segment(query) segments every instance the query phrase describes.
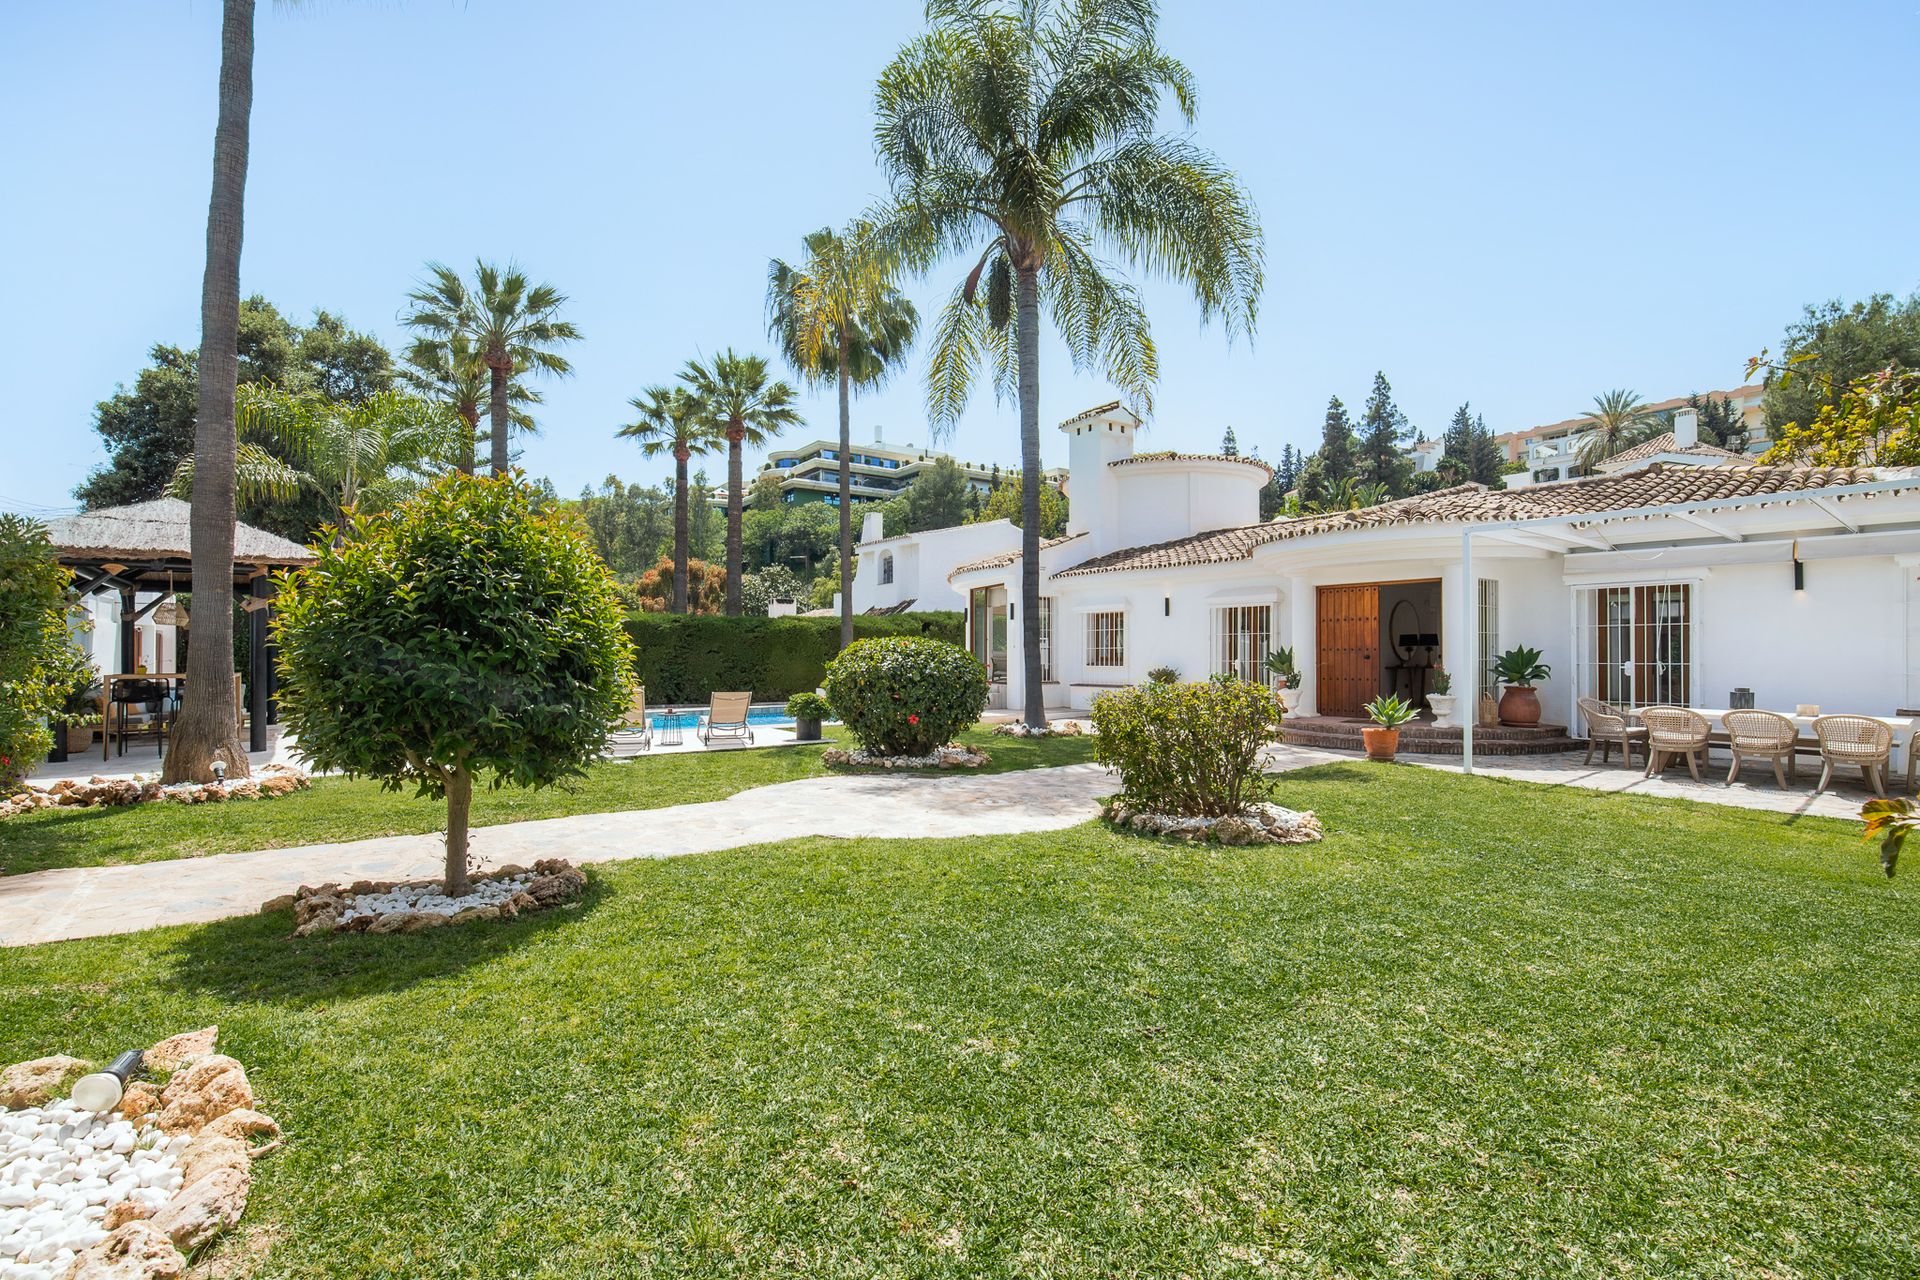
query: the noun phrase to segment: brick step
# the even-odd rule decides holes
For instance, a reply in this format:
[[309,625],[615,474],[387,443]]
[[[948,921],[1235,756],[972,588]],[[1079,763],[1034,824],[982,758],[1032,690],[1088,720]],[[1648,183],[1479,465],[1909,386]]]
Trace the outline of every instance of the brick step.
[[[1585,740],[1571,736],[1565,726],[1544,724],[1531,727],[1493,726],[1476,728],[1474,737],[1475,755],[1495,756],[1553,754],[1585,749]],[[1292,745],[1338,750],[1364,751],[1362,733],[1368,722],[1334,717],[1289,717],[1283,722],[1282,741]],[[1398,751],[1410,754],[1462,755],[1464,734],[1458,727],[1440,728],[1428,722],[1416,722],[1401,727]]]

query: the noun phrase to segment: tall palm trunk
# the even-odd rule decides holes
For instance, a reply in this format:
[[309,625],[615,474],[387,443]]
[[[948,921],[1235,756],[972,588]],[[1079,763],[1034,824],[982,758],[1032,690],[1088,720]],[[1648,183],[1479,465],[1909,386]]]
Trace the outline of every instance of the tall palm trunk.
[[224,760],[229,777],[249,774],[248,753],[239,739],[233,687],[233,560],[236,511],[236,442],[235,399],[238,365],[239,280],[249,142],[254,36],[254,0],[225,0],[217,124],[203,286],[190,525],[191,579],[195,605],[182,708],[163,770],[164,781],[211,781],[213,762]]
[[1019,611],[1022,643],[1025,724],[1035,728],[1046,727],[1045,692],[1042,682],[1039,613],[1041,575],[1040,556],[1040,494],[1041,476],[1039,421],[1039,314],[1037,267],[1023,266],[1017,271],[1018,389],[1021,424],[1022,484],[1022,573]]
[[742,496],[744,427],[737,418],[729,423],[728,491],[726,545],[725,613],[729,616],[738,616],[742,610],[741,592],[743,500]]
[[463,405],[459,412],[459,416],[465,427],[465,435],[458,464],[459,470],[464,474],[470,475],[474,473],[477,464],[476,453],[476,442],[479,416],[477,406],[469,407]]
[[508,390],[510,367],[506,357],[502,356],[489,362],[490,380],[490,407],[491,443],[490,472],[496,477],[505,475],[509,466],[508,441],[509,408],[508,403]]
[[689,591],[689,552],[690,532],[688,495],[688,466],[690,452],[684,449],[675,449],[676,475],[674,524],[673,613],[684,614],[688,613]]
[[841,325],[838,349],[839,443],[839,466],[840,648],[845,649],[853,641],[853,608],[851,590],[853,577],[851,519],[850,444],[850,405],[849,340],[845,325]]

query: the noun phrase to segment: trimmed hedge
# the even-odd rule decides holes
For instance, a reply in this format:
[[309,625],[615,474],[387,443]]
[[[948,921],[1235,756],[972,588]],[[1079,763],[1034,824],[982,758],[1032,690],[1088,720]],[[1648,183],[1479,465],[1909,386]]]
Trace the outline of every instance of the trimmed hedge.
[[964,648],[953,643],[917,637],[858,639],[830,664],[824,693],[837,718],[852,732],[864,750],[875,756],[928,756],[978,720],[985,709],[989,695],[986,668]]
[[[636,670],[650,703],[704,703],[713,691],[750,690],[756,702],[781,702],[796,692],[812,691],[823,683],[827,664],[838,653],[839,618],[688,615],[645,612],[629,614],[625,625],[636,651]],[[888,636],[927,636],[959,644],[963,635],[962,615],[951,611],[855,617],[855,640]]]

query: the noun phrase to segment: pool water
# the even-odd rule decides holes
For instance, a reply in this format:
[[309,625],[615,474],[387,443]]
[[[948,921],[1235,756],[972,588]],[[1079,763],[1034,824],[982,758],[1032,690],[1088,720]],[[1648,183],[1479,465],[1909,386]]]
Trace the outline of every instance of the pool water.
[[[653,714],[649,719],[654,730],[695,728],[704,718],[706,712],[689,710]],[[769,726],[792,727],[795,721],[780,707],[755,707],[749,709],[748,724],[756,726]]]

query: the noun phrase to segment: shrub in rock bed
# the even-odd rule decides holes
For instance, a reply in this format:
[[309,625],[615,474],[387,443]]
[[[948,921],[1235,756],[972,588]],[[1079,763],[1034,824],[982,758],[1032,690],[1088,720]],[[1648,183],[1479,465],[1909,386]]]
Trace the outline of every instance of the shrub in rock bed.
[[1101,694],[1093,704],[1096,760],[1119,772],[1122,784],[1120,800],[1128,811],[1205,819],[1240,815],[1268,794],[1269,785],[1259,766],[1259,754],[1278,728],[1274,700],[1265,686],[1232,678],[1198,683],[1155,683]]
[[474,921],[508,919],[553,907],[578,897],[587,884],[585,875],[564,859],[542,859],[530,869],[513,864],[471,879],[466,894],[448,896],[441,881],[379,882],[364,880],[345,886],[334,883],[301,887],[296,893],[268,900],[260,907],[263,914],[292,909],[296,938],[331,932],[408,933]]
[[964,648],[941,641],[914,637],[894,637],[855,641],[829,664],[823,691],[835,715],[855,737],[864,756],[930,758],[961,731],[978,721],[986,707],[988,692],[985,667]]

